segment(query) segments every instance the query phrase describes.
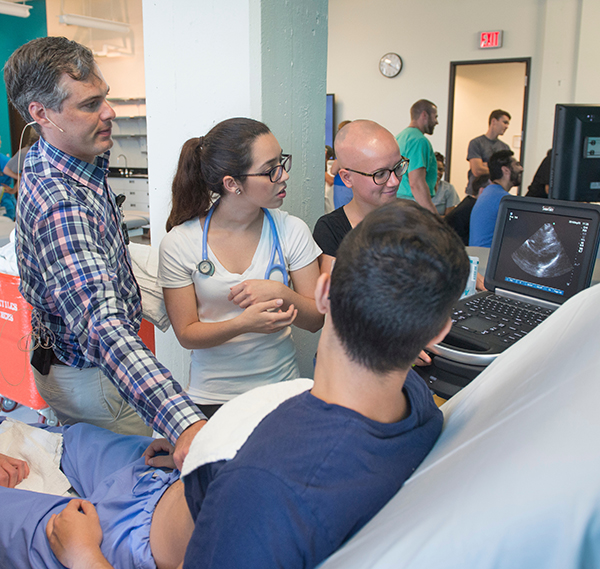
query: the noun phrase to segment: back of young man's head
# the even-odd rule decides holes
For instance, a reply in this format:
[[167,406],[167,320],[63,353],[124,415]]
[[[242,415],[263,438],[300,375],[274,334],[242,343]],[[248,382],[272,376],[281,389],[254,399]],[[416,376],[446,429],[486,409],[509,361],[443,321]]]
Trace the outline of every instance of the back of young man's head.
[[514,153],[510,150],[501,150],[492,154],[488,162],[488,166],[490,174],[490,181],[498,180],[502,178],[504,174],[501,167],[505,166],[510,169],[513,159]]
[[453,230],[438,216],[407,200],[399,200],[394,203],[383,206],[372,212],[345,237],[337,253],[330,286],[330,310],[333,327],[349,358],[373,372],[381,373],[408,369],[428,342],[441,332],[448,321],[453,305],[464,290],[469,270],[469,261],[463,243]]
[[96,70],[93,54],[87,47],[63,37],[43,37],[31,41],[18,48],[10,57],[4,67],[4,76],[9,99],[27,123],[33,120],[29,112],[30,102],[37,102],[50,109],[60,112],[64,99],[69,95],[60,85],[64,73],[78,81],[86,81]]

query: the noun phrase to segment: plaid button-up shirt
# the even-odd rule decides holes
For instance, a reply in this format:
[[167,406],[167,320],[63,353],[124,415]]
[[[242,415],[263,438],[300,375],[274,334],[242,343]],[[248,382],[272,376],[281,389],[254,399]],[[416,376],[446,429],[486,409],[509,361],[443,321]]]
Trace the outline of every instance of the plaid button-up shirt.
[[[141,296],[131,268],[131,263],[120,226],[120,214],[107,182],[109,153],[97,157],[94,165],[61,152],[41,138],[29,152],[24,165],[17,215],[17,248],[22,296],[34,307],[43,328],[48,329],[56,356],[70,366],[78,368],[99,367],[114,383],[123,397],[138,410],[145,422],[174,442],[184,429],[203,417],[165,367],[160,364],[137,335],[141,320]],[[34,333],[40,331],[36,319],[32,318]]]

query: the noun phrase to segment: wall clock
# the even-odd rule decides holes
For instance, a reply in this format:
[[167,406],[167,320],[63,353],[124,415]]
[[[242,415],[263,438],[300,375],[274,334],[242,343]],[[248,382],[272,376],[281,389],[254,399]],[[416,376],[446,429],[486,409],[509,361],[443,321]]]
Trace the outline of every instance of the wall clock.
[[379,64],[379,70],[385,77],[392,78],[398,75],[402,68],[403,63],[401,58],[398,54],[390,52],[386,54],[380,59]]

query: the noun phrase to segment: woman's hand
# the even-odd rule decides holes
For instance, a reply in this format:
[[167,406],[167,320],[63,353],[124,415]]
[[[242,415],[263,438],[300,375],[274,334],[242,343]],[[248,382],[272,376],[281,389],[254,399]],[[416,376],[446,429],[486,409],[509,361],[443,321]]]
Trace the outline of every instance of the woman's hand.
[[0,486],[9,488],[13,488],[23,481],[29,474],[29,469],[28,464],[24,461],[0,454]]
[[298,312],[292,303],[286,311],[282,311],[281,308],[283,302],[282,298],[254,304],[245,309],[243,313],[237,317],[246,332],[262,333],[268,334],[277,332],[290,325],[296,319]]
[[255,304],[281,298],[285,295],[287,287],[278,281],[259,279],[250,279],[243,282],[230,288],[228,299],[241,308],[246,308]]

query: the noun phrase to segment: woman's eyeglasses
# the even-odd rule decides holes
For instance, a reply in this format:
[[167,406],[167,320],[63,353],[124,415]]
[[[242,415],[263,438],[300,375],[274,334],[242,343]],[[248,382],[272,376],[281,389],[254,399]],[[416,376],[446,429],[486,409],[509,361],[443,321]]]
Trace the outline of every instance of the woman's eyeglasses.
[[288,172],[290,171],[292,163],[292,154],[282,154],[282,158],[281,163],[275,166],[267,171],[263,173],[253,173],[237,175],[232,177],[264,176],[269,176],[270,181],[274,183],[278,182],[281,178],[283,174],[283,171]]

